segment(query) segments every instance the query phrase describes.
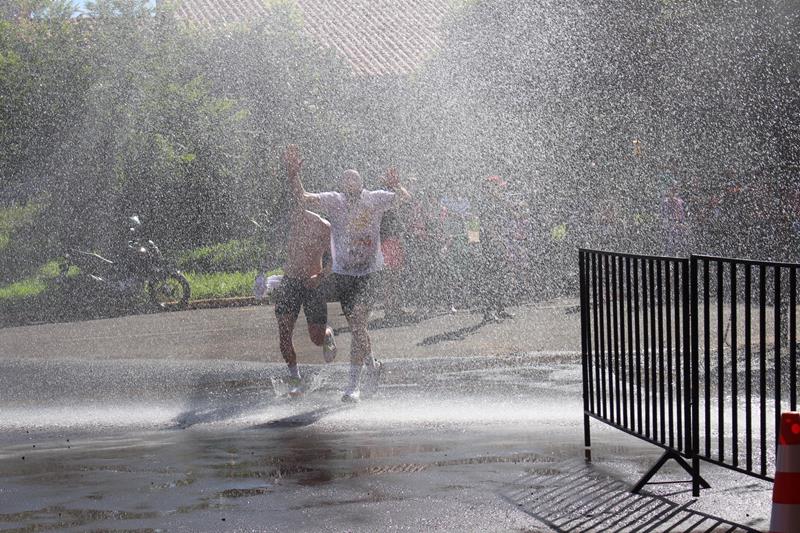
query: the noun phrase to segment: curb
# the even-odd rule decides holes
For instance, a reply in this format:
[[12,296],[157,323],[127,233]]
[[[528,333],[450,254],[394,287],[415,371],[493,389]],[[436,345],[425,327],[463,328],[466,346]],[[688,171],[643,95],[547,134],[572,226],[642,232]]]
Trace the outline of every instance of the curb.
[[[240,297],[208,299],[190,301],[185,309],[180,309],[177,304],[167,304],[164,309],[169,312],[180,311],[185,311],[206,309],[227,308],[268,305],[272,303],[269,299],[258,299],[252,297]],[[47,324],[69,322],[69,320],[62,319],[28,320],[29,319],[20,320],[20,313],[5,313],[0,310],[0,328]],[[122,316],[133,316],[142,313],[133,313],[128,315],[119,315]],[[94,318],[105,318],[103,317],[91,317]],[[83,320],[91,319],[87,318]]]
[[252,296],[250,297],[243,297],[223,298],[198,300],[190,301],[185,310],[210,309],[219,308],[242,307],[248,306],[263,305],[267,303],[266,299],[259,300]]

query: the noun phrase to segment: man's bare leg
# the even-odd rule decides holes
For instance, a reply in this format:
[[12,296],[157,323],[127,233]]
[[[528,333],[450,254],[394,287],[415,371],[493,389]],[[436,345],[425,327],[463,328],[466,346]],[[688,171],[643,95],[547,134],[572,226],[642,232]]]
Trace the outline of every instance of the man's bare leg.
[[288,366],[289,372],[291,378],[300,379],[300,376],[297,364],[297,359],[292,340],[294,326],[296,319],[290,316],[278,316],[279,340],[281,353]]
[[365,361],[372,366],[373,362],[371,352],[371,344],[369,336],[367,332],[367,322],[369,315],[369,306],[360,304],[355,306],[347,318],[351,331],[351,345],[350,368],[349,385],[342,399],[349,402],[358,401],[360,397],[360,384],[362,371]]
[[326,362],[331,362],[334,360],[336,353],[336,345],[334,339],[334,333],[332,328],[327,324],[308,324],[309,337],[316,346],[323,346],[323,356]]
[[347,318],[351,331],[352,338],[351,345],[351,364],[363,365],[365,359],[371,356],[371,342],[367,330],[367,326],[369,314],[369,307],[362,304],[354,305],[351,315]]

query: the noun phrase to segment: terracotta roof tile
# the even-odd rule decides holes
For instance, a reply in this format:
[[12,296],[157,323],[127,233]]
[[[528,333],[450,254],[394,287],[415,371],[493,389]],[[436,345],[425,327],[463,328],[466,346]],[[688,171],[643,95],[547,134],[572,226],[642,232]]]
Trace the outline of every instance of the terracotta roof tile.
[[[334,49],[345,56],[357,74],[368,76],[410,74],[441,46],[442,40],[440,33],[443,20],[453,9],[451,0],[294,0],[304,20],[304,30],[322,46]],[[212,28],[228,24],[253,22],[269,14],[263,0],[179,0],[175,16],[189,24]]]

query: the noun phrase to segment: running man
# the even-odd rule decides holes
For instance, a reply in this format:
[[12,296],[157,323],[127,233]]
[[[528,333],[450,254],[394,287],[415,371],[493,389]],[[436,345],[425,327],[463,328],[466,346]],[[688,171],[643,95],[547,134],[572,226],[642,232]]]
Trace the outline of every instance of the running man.
[[304,209],[302,202],[292,201],[288,232],[287,253],[283,278],[276,292],[275,312],[279,328],[280,350],[289,370],[289,396],[297,396],[302,394],[301,376],[297,364],[297,359],[292,340],[294,327],[302,306],[304,311],[311,341],[318,346],[322,346],[324,360],[328,363],[332,362],[337,354],[333,330],[327,323],[327,301],[319,285],[330,272],[329,267],[323,267],[323,257],[330,251],[330,223],[316,214]]
[[380,224],[383,213],[411,197],[402,185],[395,169],[390,169],[383,181],[389,191],[371,191],[364,189],[362,178],[356,170],[345,170],[338,183],[339,191],[314,194],[305,191],[300,178],[302,162],[297,145],[288,145],[285,155],[291,188],[298,202],[306,208],[325,211],[331,221],[331,250],[333,262],[333,284],[352,333],[349,382],[342,399],[345,403],[359,401],[362,369],[365,363],[373,372],[378,370],[379,363],[374,360],[367,328],[368,319],[375,295],[376,275],[384,267],[380,243]]

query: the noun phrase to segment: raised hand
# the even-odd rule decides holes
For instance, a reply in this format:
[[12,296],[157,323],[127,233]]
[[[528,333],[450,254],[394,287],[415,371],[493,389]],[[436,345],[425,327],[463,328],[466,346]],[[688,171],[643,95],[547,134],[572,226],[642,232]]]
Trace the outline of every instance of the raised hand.
[[293,144],[289,144],[286,149],[283,156],[283,162],[290,177],[295,177],[299,175],[303,163],[298,145]]
[[396,168],[390,167],[383,178],[383,182],[387,188],[392,189],[399,187],[400,183],[399,175]]

